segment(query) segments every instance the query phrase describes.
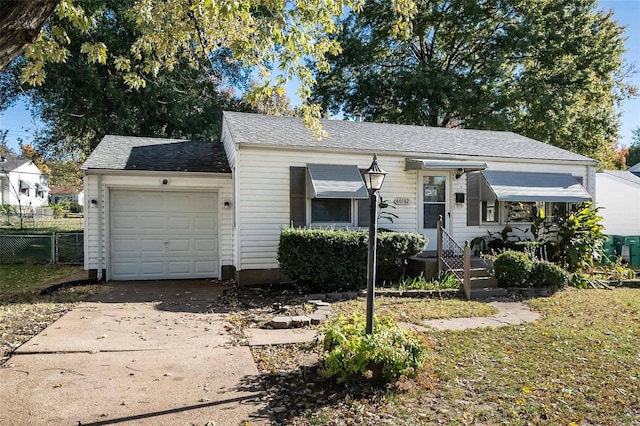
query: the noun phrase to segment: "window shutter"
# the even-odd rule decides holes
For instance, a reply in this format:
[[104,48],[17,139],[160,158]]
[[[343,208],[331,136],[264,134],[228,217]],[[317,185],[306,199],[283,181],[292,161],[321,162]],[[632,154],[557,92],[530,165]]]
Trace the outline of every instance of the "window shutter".
[[358,205],[358,221],[357,225],[360,227],[369,227],[370,221],[370,199],[357,199]]
[[306,167],[290,167],[290,222],[293,227],[306,227]]
[[480,185],[481,173],[467,173],[467,226],[480,226]]

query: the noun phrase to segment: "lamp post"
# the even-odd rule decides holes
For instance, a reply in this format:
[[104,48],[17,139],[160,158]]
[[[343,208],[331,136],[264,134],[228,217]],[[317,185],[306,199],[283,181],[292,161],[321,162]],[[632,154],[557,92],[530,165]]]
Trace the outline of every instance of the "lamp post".
[[372,164],[363,175],[370,197],[370,211],[368,249],[367,289],[366,326],[366,334],[369,335],[373,333],[374,300],[375,296],[376,260],[377,224],[378,192],[382,186],[386,173],[380,169],[377,161],[377,157],[374,153]]

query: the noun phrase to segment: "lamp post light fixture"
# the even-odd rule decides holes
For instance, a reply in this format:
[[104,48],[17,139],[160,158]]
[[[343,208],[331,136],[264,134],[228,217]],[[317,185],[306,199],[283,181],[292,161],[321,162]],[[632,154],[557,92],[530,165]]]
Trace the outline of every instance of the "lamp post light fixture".
[[370,210],[368,250],[367,287],[366,326],[366,334],[369,335],[373,333],[374,301],[375,297],[376,261],[377,226],[378,191],[381,189],[386,173],[379,167],[376,154],[374,154],[372,164],[363,175],[370,197]]

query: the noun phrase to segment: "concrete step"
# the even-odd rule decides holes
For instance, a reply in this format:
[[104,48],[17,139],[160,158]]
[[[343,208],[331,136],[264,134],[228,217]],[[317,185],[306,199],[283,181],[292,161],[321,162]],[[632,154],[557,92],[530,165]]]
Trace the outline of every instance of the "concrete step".
[[498,280],[494,277],[472,277],[470,280],[470,285],[471,289],[488,288],[498,288]]
[[[491,277],[490,273],[487,269],[483,268],[471,268],[470,271],[470,277]],[[460,276],[464,276],[464,271],[461,269],[452,269],[450,271],[460,275]]]
[[495,297],[504,297],[508,295],[507,290],[502,288],[479,288],[473,289],[472,287],[470,298],[472,300],[480,300]]

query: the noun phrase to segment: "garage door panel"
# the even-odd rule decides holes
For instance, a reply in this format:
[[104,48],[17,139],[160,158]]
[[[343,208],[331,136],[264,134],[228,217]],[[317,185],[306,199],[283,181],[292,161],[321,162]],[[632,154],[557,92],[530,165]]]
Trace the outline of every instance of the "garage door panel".
[[170,255],[174,253],[179,254],[184,253],[188,254],[193,252],[191,242],[193,241],[190,239],[171,239],[167,245],[167,250]]
[[191,221],[192,222],[190,217],[177,217],[173,216],[168,218],[168,223],[167,225],[170,230],[178,230],[183,231],[192,229]]
[[217,193],[191,193],[112,190],[110,200],[110,257],[112,280],[142,279],[203,278],[217,277],[219,272]]
[[168,261],[168,273],[173,275],[178,274],[186,274],[190,273],[191,269],[191,261]]
[[216,215],[212,215],[209,217],[197,217],[193,218],[193,227],[195,231],[209,233],[216,230],[216,225],[218,220]]
[[214,261],[209,260],[195,260],[194,263],[194,269],[197,274],[203,274],[210,270],[216,266]]

